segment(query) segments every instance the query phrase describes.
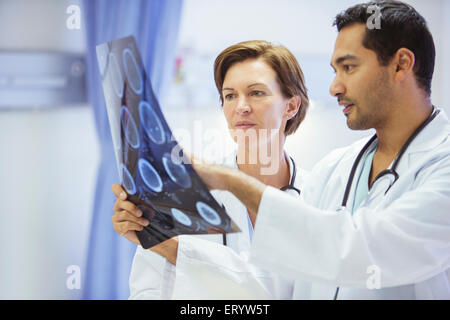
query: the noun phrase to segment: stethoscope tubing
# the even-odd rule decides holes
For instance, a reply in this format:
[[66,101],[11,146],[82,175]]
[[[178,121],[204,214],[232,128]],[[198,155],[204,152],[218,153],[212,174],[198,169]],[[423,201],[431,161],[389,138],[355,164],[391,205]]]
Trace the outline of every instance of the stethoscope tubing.
[[[378,174],[373,183],[382,177],[387,174],[393,174],[395,178],[394,183],[398,180],[399,176],[396,170],[398,164],[409,146],[423,129],[441,112],[435,108],[432,113],[415,131],[406,142],[403,146],[393,164],[391,169],[384,170]],[[354,178],[357,168],[363,156],[369,148],[374,142],[377,138],[376,133],[363,148],[358,155],[354,163],[348,179],[342,202],[341,204],[342,208],[346,208],[348,199]],[[392,184],[386,192],[392,187]]]
[[294,190],[299,196],[301,195],[301,191],[297,188],[296,188],[294,184],[295,184],[296,174],[297,174],[296,165],[295,161],[294,161],[291,156],[290,159],[293,165],[293,171],[291,180],[289,184],[289,185],[280,188],[281,191]]

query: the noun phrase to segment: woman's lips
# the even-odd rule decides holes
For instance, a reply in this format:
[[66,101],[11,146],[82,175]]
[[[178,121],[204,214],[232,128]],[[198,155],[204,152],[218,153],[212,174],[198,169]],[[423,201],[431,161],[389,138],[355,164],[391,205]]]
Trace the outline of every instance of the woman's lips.
[[241,129],[245,130],[251,128],[255,126],[255,124],[247,123],[240,123],[235,125],[236,129]]

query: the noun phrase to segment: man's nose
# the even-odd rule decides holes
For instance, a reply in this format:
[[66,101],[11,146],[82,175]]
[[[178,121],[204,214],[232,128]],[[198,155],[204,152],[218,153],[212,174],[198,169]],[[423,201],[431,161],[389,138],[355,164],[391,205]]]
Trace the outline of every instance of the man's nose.
[[331,84],[329,92],[333,97],[337,97],[345,94],[345,87],[342,83],[336,75],[332,83]]

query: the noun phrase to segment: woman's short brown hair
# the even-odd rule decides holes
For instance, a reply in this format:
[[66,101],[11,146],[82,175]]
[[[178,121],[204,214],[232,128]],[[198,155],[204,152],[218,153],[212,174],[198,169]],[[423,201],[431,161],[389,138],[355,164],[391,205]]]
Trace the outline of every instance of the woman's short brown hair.
[[280,45],[276,46],[267,41],[255,40],[243,42],[230,46],[219,54],[214,63],[214,75],[216,86],[219,92],[222,106],[223,106],[223,96],[222,92],[223,84],[226,73],[230,67],[236,63],[249,59],[256,59],[261,58],[276,72],[279,85],[285,98],[290,98],[294,96],[300,96],[301,100],[301,105],[298,113],[291,119],[287,121],[285,132],[286,136],[294,133],[304,119],[309,105],[309,101],[303,73],[294,55],[286,48]]

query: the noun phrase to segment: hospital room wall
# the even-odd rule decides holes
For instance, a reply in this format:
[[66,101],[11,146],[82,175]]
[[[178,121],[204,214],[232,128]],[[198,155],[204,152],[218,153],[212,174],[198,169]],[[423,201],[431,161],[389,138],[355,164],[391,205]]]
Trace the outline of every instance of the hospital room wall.
[[[317,161],[334,148],[344,146],[359,138],[372,134],[372,131],[358,132],[348,130],[341,109],[329,94],[329,87],[334,73],[329,65],[337,31],[332,25],[333,19],[337,13],[361,1],[357,0],[332,1],[288,0],[277,1],[275,6],[273,1],[249,0],[245,1],[233,0],[224,2],[203,0],[185,0],[185,10],[181,24],[179,44],[181,54],[196,56],[195,63],[188,63],[185,71],[185,86],[181,89],[174,83],[171,96],[166,97],[167,115],[171,126],[183,126],[195,136],[196,128],[210,129],[219,127],[226,135],[226,124],[218,100],[214,85],[212,65],[216,56],[226,47],[237,42],[252,39],[264,39],[285,45],[297,57],[304,72],[309,93],[312,103],[306,119],[295,135],[288,138],[286,144],[287,151],[295,157],[300,166],[310,170]],[[450,12],[449,1],[443,0],[422,1],[418,0],[410,0],[406,1],[414,6],[427,20],[436,43],[437,57],[432,92],[432,100],[434,104],[450,112],[450,102],[446,88],[450,88],[450,53],[448,41]],[[197,138],[189,144],[200,154],[206,154],[207,143]],[[184,125],[177,119],[189,119]],[[207,92],[212,92],[213,96],[207,97]],[[207,62],[199,63],[202,59]]]
[[[89,105],[63,108],[24,110],[0,110],[0,197],[2,205],[0,212],[0,299],[44,299],[48,298],[69,299],[81,297],[81,290],[69,290],[66,285],[68,265],[76,265],[84,269],[99,152],[93,116]],[[336,33],[331,24],[333,16],[339,11],[359,1],[342,0],[338,2],[329,0],[317,1],[285,0],[273,1],[251,0],[246,1],[230,0],[226,2],[203,0],[185,0],[179,47],[193,47],[207,57],[213,57],[229,44],[246,39],[266,39],[281,42],[303,60],[328,65]],[[73,0],[0,0],[0,49],[61,50],[72,52],[84,52],[85,48],[83,30],[66,30],[65,25],[67,5],[81,2]],[[345,127],[345,120],[334,100],[327,96],[328,83],[319,83],[312,81],[315,65],[303,67],[314,88],[310,90],[316,97],[307,119],[296,135],[288,139],[288,149],[300,165],[308,169],[332,148],[345,145],[369,133],[352,132]],[[450,112],[450,99],[448,95],[450,84],[450,45],[445,40],[450,33],[450,1],[446,0],[410,1],[427,19],[436,41],[438,54],[433,90],[433,102]],[[219,128],[226,140],[226,126],[216,95],[214,99],[195,104],[200,89],[194,86],[180,100],[173,100],[173,93],[177,92],[174,84],[167,97],[162,97],[162,106],[173,131],[185,129],[194,134],[195,129]],[[202,86],[214,89],[211,65],[206,74],[206,82]],[[265,12],[271,12],[274,20],[269,22]],[[327,74],[322,82],[330,81]],[[313,31],[308,25],[317,26]]]
[[[81,297],[81,290],[69,290],[65,283],[68,277],[67,268],[72,265],[78,265],[82,271],[85,261],[94,186],[99,157],[97,140],[92,112],[88,104],[68,107],[54,106],[48,108],[0,109],[0,196],[2,208],[0,212],[0,299],[69,299]],[[85,40],[83,30],[70,30],[66,28],[66,8],[72,4],[82,4],[77,0],[39,0],[35,1],[21,0],[0,0],[0,50],[59,51],[84,54]]]

